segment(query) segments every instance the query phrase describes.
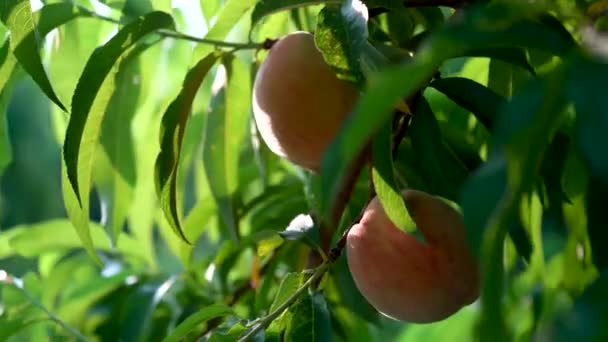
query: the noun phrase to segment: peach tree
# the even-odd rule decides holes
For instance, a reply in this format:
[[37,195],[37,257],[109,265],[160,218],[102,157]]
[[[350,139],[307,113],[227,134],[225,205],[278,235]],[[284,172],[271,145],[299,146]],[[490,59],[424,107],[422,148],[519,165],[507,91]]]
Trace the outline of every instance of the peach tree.
[[607,341],[608,253],[601,249],[607,238],[608,130],[608,0],[191,0],[0,0],[0,236],[0,340],[151,341],[487,341]]

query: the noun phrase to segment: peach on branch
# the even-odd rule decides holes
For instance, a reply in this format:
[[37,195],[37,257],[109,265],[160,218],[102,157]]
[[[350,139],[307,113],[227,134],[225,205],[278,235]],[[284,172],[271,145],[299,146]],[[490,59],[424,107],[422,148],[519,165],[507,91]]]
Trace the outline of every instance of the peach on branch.
[[256,74],[253,93],[253,112],[255,121],[261,136],[271,151],[295,164],[314,171],[319,169],[323,153],[330,142],[337,134],[343,122],[351,111],[359,95],[357,88],[350,83],[338,78],[317,47],[311,33],[299,31],[288,34],[277,41],[271,48]]
[[426,243],[401,230],[390,221],[377,198],[373,199],[366,208],[360,222],[353,226],[347,236],[346,250],[348,265],[357,287],[370,304],[383,314],[398,320],[419,323],[427,323],[444,319],[476,300],[479,295],[479,270],[478,265],[467,243],[463,218],[458,211],[442,200],[427,193],[415,190],[404,190],[402,194],[411,217],[425,239]]

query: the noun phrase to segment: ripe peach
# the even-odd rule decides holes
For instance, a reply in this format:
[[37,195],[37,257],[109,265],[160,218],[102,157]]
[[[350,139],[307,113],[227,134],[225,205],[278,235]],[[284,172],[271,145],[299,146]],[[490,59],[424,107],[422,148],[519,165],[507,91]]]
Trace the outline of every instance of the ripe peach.
[[338,79],[334,71],[326,62],[317,47],[311,33],[299,31],[287,35],[277,41],[272,47],[256,74],[253,93],[253,114],[261,136],[271,150],[276,154],[300,166],[314,171],[318,171],[324,150],[336,135],[342,123],[352,109],[359,95],[355,86],[346,81]]
[[348,265],[357,287],[370,304],[385,315],[398,320],[420,323],[434,322],[444,319],[476,300],[479,295],[479,268],[467,244],[463,219],[460,213],[445,202],[429,194],[415,190],[404,190],[402,194],[411,217],[425,238],[426,244],[397,228],[389,219],[377,198],[373,199],[366,208],[363,216],[359,223],[354,225],[347,236],[346,250]]

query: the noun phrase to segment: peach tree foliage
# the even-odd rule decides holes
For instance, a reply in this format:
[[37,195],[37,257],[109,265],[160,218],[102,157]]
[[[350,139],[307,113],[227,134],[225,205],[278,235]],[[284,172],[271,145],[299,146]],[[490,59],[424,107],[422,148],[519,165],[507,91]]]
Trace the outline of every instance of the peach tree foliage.
[[[607,277],[605,197],[608,193],[608,104],[604,85],[608,75],[608,3],[604,0],[511,1],[427,0],[308,1],[304,0],[200,0],[186,8],[168,0],[47,1],[7,0],[0,1],[0,126],[0,168],[3,173],[0,203],[0,340],[190,340],[231,341],[240,339],[327,341],[442,340],[606,340]],[[392,220],[409,233],[417,234],[398,193],[406,186],[447,199],[463,213],[467,239],[482,270],[480,299],[444,320],[422,326],[391,320],[375,311],[357,289],[342,251],[345,234],[374,193]],[[320,171],[314,174],[274,155],[266,146],[253,121],[251,100],[256,72],[275,40],[293,31],[315,32],[315,43],[338,77],[360,88],[360,98],[323,155]]]

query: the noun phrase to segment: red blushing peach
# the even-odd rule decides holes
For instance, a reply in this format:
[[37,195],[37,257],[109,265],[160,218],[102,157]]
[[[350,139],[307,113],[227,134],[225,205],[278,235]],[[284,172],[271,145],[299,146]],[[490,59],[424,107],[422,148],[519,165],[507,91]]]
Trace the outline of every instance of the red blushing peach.
[[479,295],[479,271],[477,263],[467,244],[463,219],[460,213],[442,200],[426,193],[414,190],[404,190],[403,194],[409,213],[426,240],[426,244],[396,227],[389,219],[376,197],[369,203],[360,222],[352,227],[347,237],[346,251],[349,268],[359,290],[372,306],[384,314],[398,320],[419,323],[425,323],[443,320],[474,301]]
[[359,95],[356,87],[346,81],[338,79],[334,71],[326,62],[315,44],[313,35],[307,32],[294,32],[278,40],[272,47],[256,74],[253,93],[253,110],[254,118],[261,136],[272,152],[302,167],[315,171],[319,169],[323,153],[330,142],[336,136],[341,125],[352,109]]

